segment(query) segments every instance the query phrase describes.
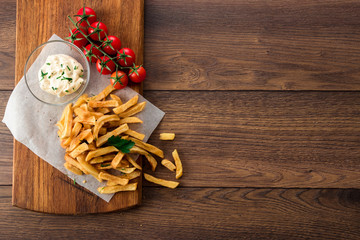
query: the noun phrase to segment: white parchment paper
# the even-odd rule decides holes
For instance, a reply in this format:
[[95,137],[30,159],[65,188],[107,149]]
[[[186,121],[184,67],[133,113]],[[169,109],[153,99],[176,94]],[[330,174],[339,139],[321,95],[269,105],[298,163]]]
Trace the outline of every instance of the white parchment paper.
[[[106,184],[100,183],[90,175],[77,176],[63,167],[65,150],[60,147],[60,142],[57,133],[58,128],[54,125],[60,118],[62,112],[65,106],[52,106],[41,102],[34,98],[27,88],[24,78],[22,78],[13,91],[8,101],[3,120],[2,120],[7,126],[16,140],[27,146],[30,150],[67,176],[76,181],[76,183],[86,188],[106,201],[109,202],[114,194],[102,194],[98,193],[97,188]],[[147,101],[146,108],[135,116],[143,120],[143,124],[130,124],[131,129],[144,134],[146,142],[165,114],[165,113],[152,104],[139,94],[139,102]],[[109,84],[109,75],[102,75],[97,72],[95,64],[90,65],[90,81],[85,93],[96,95]],[[124,89],[112,92],[117,95],[125,102],[134,96],[139,93],[127,87]],[[61,40],[61,38],[54,34],[49,40]],[[82,182],[86,179],[86,183]]]

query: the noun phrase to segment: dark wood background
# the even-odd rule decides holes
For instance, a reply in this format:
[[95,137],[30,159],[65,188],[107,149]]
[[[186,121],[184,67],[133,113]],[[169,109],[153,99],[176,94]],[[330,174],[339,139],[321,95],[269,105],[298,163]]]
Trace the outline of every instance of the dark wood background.
[[[13,138],[4,124],[0,123],[0,219],[1,239],[24,238],[66,238],[87,239],[91,238],[124,239],[232,239],[358,239],[360,235],[360,165],[360,22],[360,1],[312,1],[279,0],[241,1],[219,0],[200,1],[180,0],[172,1],[145,1],[145,42],[144,61],[149,75],[144,85],[144,96],[168,114],[149,141],[164,148],[168,158],[173,148],[178,148],[185,169],[180,188],[171,190],[144,183],[142,206],[125,211],[107,214],[76,216],[60,216],[37,213],[11,207],[12,154]],[[0,33],[0,118],[2,118],[8,98],[14,86],[16,0],[1,0],[0,19],[3,24]],[[171,130],[177,134],[176,141],[165,144],[157,140],[158,133]],[[168,171],[164,170],[157,173],[158,177],[168,177]]]

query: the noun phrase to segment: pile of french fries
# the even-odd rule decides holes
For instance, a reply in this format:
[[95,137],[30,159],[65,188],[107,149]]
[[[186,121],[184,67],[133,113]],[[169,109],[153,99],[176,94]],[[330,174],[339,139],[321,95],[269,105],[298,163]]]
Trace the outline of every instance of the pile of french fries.
[[[67,170],[79,175],[86,174],[90,174],[100,182],[107,181],[105,187],[99,187],[98,192],[106,194],[122,191],[136,191],[138,182],[134,180],[141,176],[142,168],[129,154],[136,153],[144,156],[150,164],[152,171],[156,171],[157,161],[152,154],[164,159],[164,154],[162,150],[150,144],[143,142],[144,134],[131,130],[129,126],[133,123],[142,123],[142,120],[134,116],[145,108],[146,102],[138,103],[138,94],[125,103],[116,95],[110,93],[115,90],[111,84],[97,95],[90,97],[86,94],[82,95],[74,104],[70,103],[65,108],[60,119],[56,124],[58,128],[58,135],[61,142],[61,146],[65,149],[66,153],[64,157],[65,161],[64,165]],[[162,159],[161,164],[172,171],[176,171],[176,180],[182,176],[183,170],[179,156],[176,149],[172,154],[175,162],[175,166],[170,160]],[[107,143],[112,136],[117,136],[134,143],[129,153],[125,153],[113,146],[109,146]],[[144,174],[145,179],[151,182],[164,186],[172,188],[176,188],[179,184],[178,182],[165,180],[154,177],[148,174]],[[164,140],[170,140],[174,139],[175,135],[165,136]],[[110,174],[111,169],[120,174]]]

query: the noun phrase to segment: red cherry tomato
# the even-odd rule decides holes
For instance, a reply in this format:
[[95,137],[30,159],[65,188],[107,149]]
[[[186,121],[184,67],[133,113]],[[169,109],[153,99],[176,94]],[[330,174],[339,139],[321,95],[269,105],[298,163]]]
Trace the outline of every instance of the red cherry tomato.
[[129,77],[132,82],[138,83],[143,82],[146,76],[146,72],[143,66],[136,66],[130,70],[129,73]]
[[[66,39],[70,42],[72,43],[81,49],[82,47],[86,45],[88,41],[87,40],[76,28],[74,29],[72,29],[70,34],[69,35]],[[86,32],[82,29],[79,30],[84,33],[86,36]]]
[[[96,21],[96,14],[94,10],[88,7],[86,7],[79,9],[79,11],[77,13],[76,20],[79,27],[87,27],[92,24],[92,23]],[[85,8],[85,13],[84,11]],[[79,22],[80,21],[82,22]]]
[[119,64],[124,67],[128,67],[133,65],[135,61],[135,54],[132,49],[128,48],[122,48],[117,55],[117,59]]
[[110,80],[111,83],[115,89],[122,89],[126,87],[128,83],[128,78],[125,72],[121,71],[117,71],[112,73]]
[[[100,58],[103,54],[96,48],[91,46],[93,45],[89,44],[87,46],[83,48],[83,52],[89,62],[93,62],[93,63],[97,62],[98,58]],[[96,46],[98,46],[97,44]]]
[[[88,30],[89,37],[96,41],[100,41],[101,39],[105,38],[105,34],[109,33],[108,32],[107,27],[104,23],[100,22],[96,22],[92,23]],[[100,34],[100,38],[99,40],[99,36]]]
[[108,37],[104,39],[103,48],[103,49],[107,54],[111,55],[115,55],[121,48],[121,43],[120,39],[115,36],[109,35],[111,36],[106,36]]
[[104,74],[102,75],[107,75],[112,73],[113,72],[114,72],[116,67],[114,62],[110,60],[107,56],[103,56],[98,59],[96,63],[96,67],[99,73]]

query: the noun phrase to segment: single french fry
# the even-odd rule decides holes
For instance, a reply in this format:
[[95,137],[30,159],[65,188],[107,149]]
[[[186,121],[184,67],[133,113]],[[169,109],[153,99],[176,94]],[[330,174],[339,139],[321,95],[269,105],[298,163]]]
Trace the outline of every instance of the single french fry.
[[109,85],[101,92],[97,95],[95,96],[93,100],[99,101],[105,99],[111,92],[115,90],[115,89],[111,83],[110,85]]
[[113,109],[113,112],[117,114],[123,113],[125,111],[129,108],[135,105],[138,101],[138,95],[135,95],[135,96],[125,103]]
[[70,171],[74,173],[75,174],[80,175],[84,174],[83,173],[81,170],[74,166],[69,163],[70,162],[65,162],[64,165],[65,168]]
[[130,155],[126,154],[126,157],[129,162],[136,168],[140,170],[142,170],[142,168]]
[[107,128],[101,127],[99,130],[99,135],[105,135],[107,132]]
[[120,150],[112,161],[111,164],[112,168],[116,169],[116,168],[120,163],[125,154],[122,152]]
[[132,183],[124,186],[118,185],[113,186],[99,187],[97,190],[102,194],[107,194],[114,193],[122,191],[135,191],[137,188],[137,183]]
[[62,132],[62,136],[61,134],[60,138],[63,139],[67,137],[70,137],[71,133],[72,127],[73,118],[72,103],[70,103],[65,107],[64,128]]
[[84,129],[91,129],[92,127],[92,125],[88,124],[84,124],[83,127],[84,125]]
[[171,171],[175,171],[176,170],[176,166],[170,161],[167,159],[163,159],[161,162],[161,164],[167,168]]
[[144,173],[144,176],[147,181],[163,186],[174,189],[175,188],[179,185],[179,182],[171,181],[166,180],[157,178],[151,175]]
[[119,117],[123,118],[127,117],[132,116],[140,112],[145,108],[146,102],[142,102],[140,103],[139,103],[132,107],[127,110],[126,111],[119,114],[118,113]]
[[116,155],[117,154],[107,154],[109,155],[99,156],[101,157],[96,157],[90,160],[89,163],[92,164],[101,163],[112,160]]
[[96,146],[99,147],[106,143],[111,136],[117,136],[124,132],[128,130],[129,128],[127,124],[124,124],[122,125],[110,132],[98,138],[96,142]]
[[69,156],[69,154],[65,154],[64,158],[66,162],[67,162],[76,167],[86,174],[89,174],[82,166],[77,160]]
[[111,180],[117,182],[117,184],[124,185],[128,184],[129,180],[128,179],[120,178],[114,175],[104,172],[99,172],[98,177],[104,180]]
[[95,168],[101,170],[112,169],[111,163],[109,162],[105,162],[107,163],[103,163],[95,164],[94,166]]
[[97,108],[97,112],[99,112],[105,114],[110,112],[112,111],[108,108]]
[[164,157],[164,155],[163,151],[156,147],[152,145],[141,141],[135,138],[131,137],[129,137],[128,140],[130,140],[134,142],[136,146],[140,147],[146,150],[147,151],[152,153],[162,158]]
[[116,152],[120,151],[119,150],[113,146],[107,146],[109,147],[99,148],[98,149],[94,151],[90,151],[87,155],[86,158],[86,162],[88,162],[93,158],[100,156],[105,155],[109,153]]
[[139,133],[130,129],[129,129],[123,133],[126,134],[135,138],[140,139],[138,140],[143,140],[145,137],[145,135],[141,133]]
[[130,168],[122,167],[118,167],[115,169],[123,173],[128,174],[129,174],[135,171],[137,169],[134,167]]
[[133,123],[142,123],[144,122],[140,119],[136,117],[125,117],[127,118],[120,119],[120,120],[119,124],[123,124],[128,123],[126,124]]
[[183,174],[183,169],[182,164],[180,158],[176,149],[172,152],[172,155],[174,159],[176,167],[176,179],[179,179]]
[[175,136],[175,133],[160,133],[160,140],[174,140]]
[[151,165],[152,171],[155,171],[157,164],[157,162],[153,156],[149,153],[143,149],[136,146],[134,146],[130,149],[130,153],[138,153],[145,156],[147,159],[150,165]]
[[83,168],[93,176],[100,182],[103,182],[101,181],[103,180],[98,177],[99,171],[90,164],[85,161],[85,155],[83,154],[81,154],[76,158]]
[[77,116],[74,120],[74,122],[78,122],[84,124],[95,125],[96,121],[96,120],[95,116],[89,116],[82,118],[79,116]]
[[76,108],[80,106],[84,103],[85,103],[87,98],[88,98],[88,95],[87,94],[83,94],[83,95],[79,97],[79,98],[74,105],[73,108]]
[[74,150],[69,153],[69,155],[73,158],[75,158],[82,153],[88,150],[89,148],[87,144],[85,143],[83,143],[81,144],[74,149]]
[[104,124],[105,123],[111,121],[116,121],[120,120],[118,116],[116,115],[105,115],[101,117],[97,120],[97,121],[94,127],[93,132],[94,139],[97,140],[99,131],[100,129]]
[[117,107],[119,106],[118,101],[114,100],[100,101],[92,100],[88,102],[88,105],[93,108],[106,107]]
[[[121,178],[128,179],[129,181],[138,177],[141,175],[141,171],[137,170],[133,171],[132,173],[128,174],[124,174],[120,176],[117,177]],[[116,181],[108,180],[107,185],[108,186],[112,186],[117,185],[117,182]]]
[[121,100],[119,96],[118,98],[118,96],[114,94],[110,94],[110,98],[117,101],[118,102],[118,106],[122,105],[122,100]]
[[87,111],[81,108],[76,108],[75,110],[74,108],[74,113],[77,117],[78,115],[80,119],[85,119],[89,117],[94,116],[96,120],[97,119],[104,115],[103,113],[99,112],[95,112]]
[[88,129],[81,132],[81,133],[72,140],[67,150],[65,151],[69,152],[73,151],[80,143],[90,135],[91,135],[91,129]]

